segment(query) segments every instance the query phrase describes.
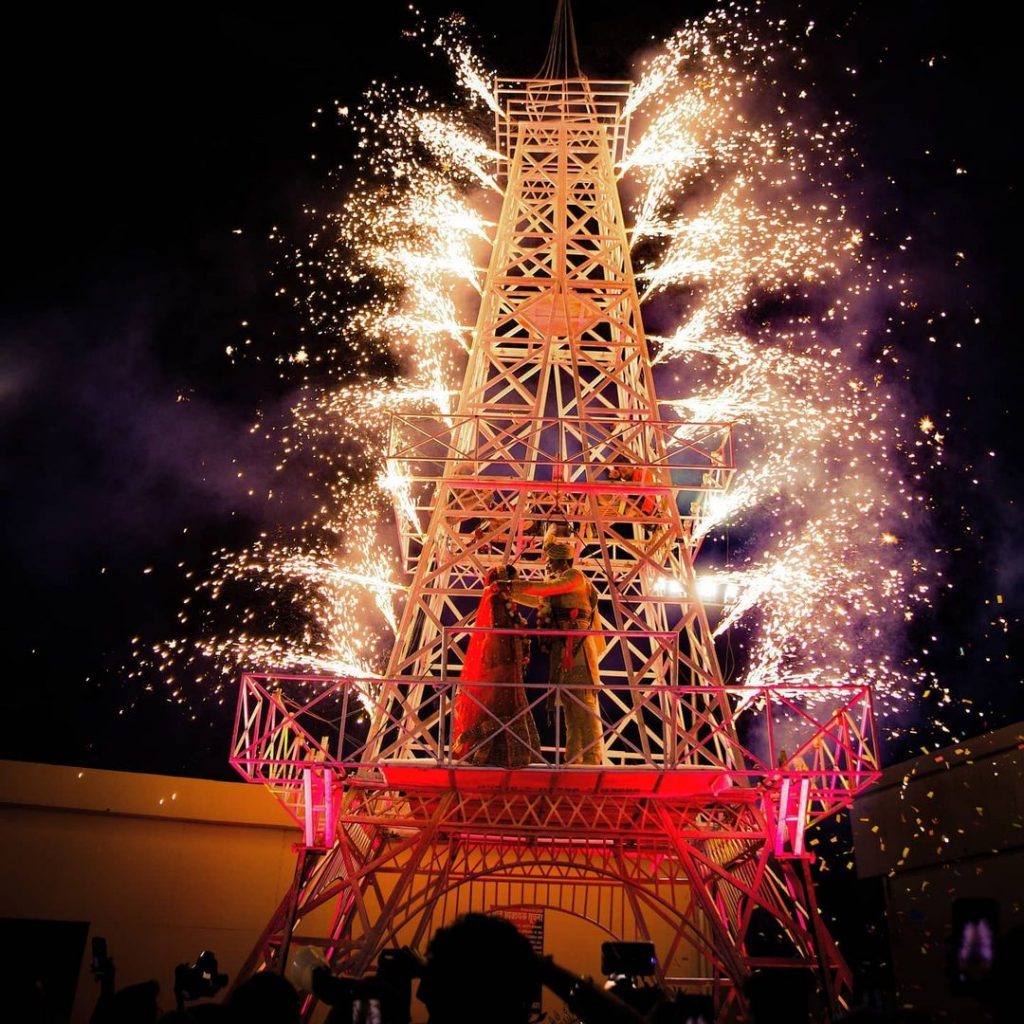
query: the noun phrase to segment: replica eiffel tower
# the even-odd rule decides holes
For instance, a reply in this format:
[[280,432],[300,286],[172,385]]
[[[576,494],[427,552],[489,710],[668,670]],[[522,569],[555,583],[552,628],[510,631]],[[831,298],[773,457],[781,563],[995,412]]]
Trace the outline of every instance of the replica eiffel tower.
[[[507,907],[548,907],[585,918],[621,940],[660,937],[661,980],[672,982],[685,949],[717,1001],[719,1019],[743,1017],[743,983],[756,968],[812,968],[830,1015],[841,1007],[850,976],[816,909],[804,827],[844,806],[877,775],[870,693],[864,686],[742,689],[725,685],[694,572],[705,496],[728,486],[735,469],[732,425],[666,419],[658,402],[615,174],[628,142],[629,82],[592,80],[580,75],[568,6],[561,2],[546,66],[534,80],[497,79],[494,94],[503,201],[459,403],[452,414],[395,414],[388,451],[390,474],[406,483],[396,510],[403,558],[412,580],[385,678],[318,679],[248,674],[243,679],[231,762],[247,779],[269,786],[304,828],[294,880],[241,973],[283,968],[290,943],[316,944],[337,970],[361,975],[387,945],[423,945],[434,929],[459,912]],[[495,714],[484,684],[462,677],[472,636],[503,630],[474,624],[488,570],[515,563],[520,579],[542,578],[543,533],[554,525],[576,552],[576,565],[597,590],[599,615],[585,636],[600,636],[599,737],[587,759],[565,757],[566,707],[579,697],[536,664],[517,687],[523,695],[513,716]],[[526,746],[522,768],[483,763],[455,747],[452,716],[462,686],[487,724],[488,743],[503,737]],[[558,629],[504,627],[521,640],[557,639]],[[776,738],[780,718],[786,718],[785,752]],[[541,713],[556,694],[551,722]]]

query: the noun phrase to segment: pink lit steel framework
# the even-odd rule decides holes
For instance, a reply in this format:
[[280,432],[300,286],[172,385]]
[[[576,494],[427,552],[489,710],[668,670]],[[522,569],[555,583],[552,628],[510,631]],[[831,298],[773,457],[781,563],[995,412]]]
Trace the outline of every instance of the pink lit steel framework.
[[[402,556],[412,579],[387,673],[371,680],[246,675],[242,682],[231,763],[249,780],[268,786],[305,830],[293,886],[258,942],[245,972],[281,965],[290,942],[318,943],[339,970],[361,973],[395,940],[421,942],[453,911],[535,903],[577,913],[622,938],[645,938],[655,918],[676,936],[661,959],[668,966],[684,942],[702,949],[723,1016],[743,1014],[742,982],[757,966],[812,966],[833,1011],[841,1005],[850,977],[816,910],[803,834],[808,824],[844,808],[877,774],[870,692],[862,686],[726,687],[694,573],[706,494],[727,488],[735,469],[731,425],[667,419],[657,399],[617,188],[616,170],[627,144],[629,83],[577,79],[498,80],[496,129],[504,196],[461,396],[453,414],[395,414],[388,451]],[[486,569],[513,560],[527,577],[541,575],[541,527],[553,521],[573,525],[580,549],[577,563],[601,594],[603,765],[591,767],[564,764],[561,706],[524,769],[470,767],[451,757],[451,713]],[[751,926],[766,915],[786,946],[774,959],[750,951]],[[549,685],[528,682],[525,715],[546,704]]]

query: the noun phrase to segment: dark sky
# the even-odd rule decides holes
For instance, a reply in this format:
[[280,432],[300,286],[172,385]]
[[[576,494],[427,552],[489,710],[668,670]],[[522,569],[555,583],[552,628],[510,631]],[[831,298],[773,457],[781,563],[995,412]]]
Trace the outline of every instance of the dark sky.
[[[272,418],[295,388],[271,362],[302,325],[288,303],[274,300],[272,270],[282,251],[266,237],[273,225],[294,240],[304,237],[303,204],[331,201],[325,167],[346,159],[344,133],[309,128],[319,106],[354,105],[371,78],[394,78],[444,92],[447,71],[401,35],[414,22],[406,4],[383,0],[360,6],[358,28],[350,5],[147,7],[116,13],[81,7],[58,17],[45,9],[8,16],[6,191],[0,401],[4,430],[0,468],[5,514],[7,725],[0,756],[194,774],[224,775],[230,717],[224,709],[173,706],[125,678],[132,636],[170,636],[183,591],[176,566],[272,524],[235,478],[235,458],[258,480],[272,458],[248,434],[258,408]],[[808,50],[817,65],[821,92],[857,124],[856,142],[867,169],[861,183],[892,239],[915,235],[906,259],[922,308],[949,310],[935,346],[909,328],[904,343],[917,403],[950,414],[948,470],[937,482],[936,522],[959,550],[950,566],[958,591],[924,628],[941,633],[934,656],[959,696],[978,701],[963,727],[966,734],[1022,716],[1018,617],[1024,567],[1017,546],[1021,489],[1015,308],[1013,233],[1018,158],[1009,34],[977,14],[924,2],[810,5],[819,27]],[[576,3],[584,69],[596,76],[628,76],[633,54],[705,6],[644,1]],[[523,0],[519,24],[511,27],[498,4],[462,4],[490,63],[508,74],[533,73],[544,59],[551,3]],[[224,349],[248,335],[266,359],[230,367]],[[809,9],[793,3],[773,7],[807,21]],[[446,13],[451,4],[419,3],[425,15]],[[859,66],[855,95],[843,67]]]

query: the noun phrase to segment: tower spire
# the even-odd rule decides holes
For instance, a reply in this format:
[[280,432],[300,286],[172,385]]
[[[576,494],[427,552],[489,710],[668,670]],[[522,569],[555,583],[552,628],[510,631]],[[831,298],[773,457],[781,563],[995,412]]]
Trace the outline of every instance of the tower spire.
[[583,78],[580,65],[571,4],[571,0],[557,0],[556,12],[546,58],[536,77],[540,79],[567,79],[572,77]]

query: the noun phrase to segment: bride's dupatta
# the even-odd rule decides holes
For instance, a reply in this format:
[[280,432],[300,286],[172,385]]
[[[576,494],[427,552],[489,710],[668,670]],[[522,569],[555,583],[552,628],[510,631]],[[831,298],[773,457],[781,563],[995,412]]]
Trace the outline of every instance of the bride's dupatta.
[[493,628],[517,628],[523,624],[507,597],[498,585],[491,583],[483,592],[468,646],[458,687],[453,701],[452,753],[455,758],[468,760],[472,764],[505,767],[521,767],[539,758],[539,737],[522,688],[526,640],[516,634],[488,632]]

